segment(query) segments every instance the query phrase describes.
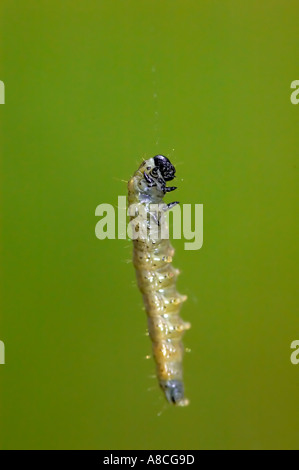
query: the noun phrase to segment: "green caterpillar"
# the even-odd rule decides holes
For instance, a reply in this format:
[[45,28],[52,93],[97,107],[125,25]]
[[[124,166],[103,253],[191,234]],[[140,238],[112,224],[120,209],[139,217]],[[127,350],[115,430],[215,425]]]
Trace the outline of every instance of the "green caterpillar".
[[[186,406],[189,402],[184,395],[182,364],[183,352],[182,338],[184,331],[190,328],[190,323],[184,322],[179,315],[182,303],[188,298],[176,292],[176,281],[179,271],[171,265],[174,250],[167,238],[160,237],[162,215],[179,202],[164,204],[163,198],[167,192],[173,191],[177,187],[167,187],[166,183],[175,177],[175,168],[165,156],[158,155],[143,162],[128,183],[128,200],[131,222],[136,206],[139,213],[143,213],[143,219],[135,225],[135,232],[141,236],[134,237],[133,263],[136,270],[138,285],[142,295],[148,319],[148,329],[152,344],[153,355],[156,363],[157,378],[168,402],[180,406]],[[159,212],[153,209],[154,205],[159,205]]]

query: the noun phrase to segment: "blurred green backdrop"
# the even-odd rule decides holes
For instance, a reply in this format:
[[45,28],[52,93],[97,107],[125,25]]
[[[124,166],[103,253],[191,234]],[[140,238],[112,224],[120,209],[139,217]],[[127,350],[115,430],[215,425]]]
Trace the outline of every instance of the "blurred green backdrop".
[[[111,1],[81,0],[2,0],[0,9],[1,47],[0,78],[6,85],[6,104],[0,107],[1,129],[2,288],[0,338],[6,345],[6,365],[0,365],[2,449],[232,449],[299,448],[298,403],[299,367],[290,363],[290,342],[299,338],[296,281],[298,231],[295,222],[295,178],[299,139],[299,107],[290,103],[290,83],[299,78],[298,0],[269,0],[142,0]],[[175,240],[175,266],[182,270],[178,288],[189,297],[181,316],[193,324],[183,343],[193,351],[184,357],[185,383],[191,405],[184,409],[164,409],[164,400],[154,379],[148,377],[154,373],[154,363],[143,359],[150,351],[150,340],[145,336],[146,320],[132,265],[126,262],[131,258],[131,242],[124,240],[98,240],[95,236],[95,207],[103,202],[117,205],[117,195],[126,195],[126,183],[142,158],[164,152],[177,166],[178,199],[183,203],[204,203],[204,245],[200,251],[184,251],[184,241]]]

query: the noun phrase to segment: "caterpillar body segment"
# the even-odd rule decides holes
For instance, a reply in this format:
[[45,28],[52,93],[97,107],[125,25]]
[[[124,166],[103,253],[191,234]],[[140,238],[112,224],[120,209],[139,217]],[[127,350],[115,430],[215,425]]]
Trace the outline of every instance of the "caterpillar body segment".
[[[129,207],[137,207],[139,215],[142,211],[143,219],[134,225],[137,235],[133,240],[133,262],[136,272],[138,286],[142,294],[148,320],[148,331],[152,344],[153,355],[156,363],[156,371],[158,380],[168,402],[180,406],[185,406],[189,403],[184,394],[182,363],[184,349],[182,343],[182,338],[184,331],[190,328],[190,324],[182,320],[179,315],[182,303],[188,298],[178,293],[176,289],[176,281],[179,271],[171,265],[174,251],[169,239],[161,237],[161,228],[163,224],[163,213],[179,202],[167,204],[163,203],[163,198],[167,192],[173,191],[177,187],[166,187],[166,183],[175,177],[175,168],[165,156],[158,155],[143,162],[128,183],[128,199]],[[143,236],[137,236],[142,230]],[[134,217],[130,211],[132,221]]]

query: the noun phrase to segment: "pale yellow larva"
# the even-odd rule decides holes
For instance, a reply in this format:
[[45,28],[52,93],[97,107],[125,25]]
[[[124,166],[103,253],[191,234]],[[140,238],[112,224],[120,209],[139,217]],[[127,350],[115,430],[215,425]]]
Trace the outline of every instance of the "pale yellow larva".
[[[186,406],[189,402],[184,395],[182,364],[183,351],[182,338],[184,331],[190,328],[190,324],[183,321],[179,315],[182,303],[187,297],[178,293],[176,289],[176,278],[180,272],[171,265],[174,250],[170,243],[168,238],[163,238],[159,232],[161,214],[178,203],[163,204],[163,198],[166,193],[175,190],[175,187],[166,187],[166,182],[172,180],[175,176],[175,168],[165,156],[158,155],[143,162],[128,183],[128,202],[131,216],[131,221],[140,220],[135,226],[133,261],[136,271],[138,285],[142,295],[148,319],[148,330],[152,343],[153,356],[155,360],[158,380],[168,402],[180,406]],[[144,225],[141,219],[136,217],[136,213],[146,215]],[[159,203],[159,212],[151,209]]]

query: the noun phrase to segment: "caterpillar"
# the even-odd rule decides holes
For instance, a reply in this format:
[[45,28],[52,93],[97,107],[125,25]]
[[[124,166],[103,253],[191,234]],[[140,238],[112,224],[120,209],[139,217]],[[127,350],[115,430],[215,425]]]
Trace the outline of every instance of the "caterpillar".
[[[189,404],[189,400],[185,398],[184,393],[182,362],[184,348],[182,342],[183,332],[191,327],[190,323],[184,322],[179,315],[182,303],[186,300],[187,296],[179,294],[176,289],[176,279],[180,271],[171,265],[174,250],[168,238],[162,238],[161,231],[163,224],[163,214],[178,203],[177,201],[167,204],[162,201],[166,193],[173,191],[178,188],[173,186],[167,187],[166,183],[174,179],[176,170],[167,157],[160,154],[143,162],[128,183],[128,204],[131,224],[134,219],[133,256],[133,262],[136,272],[138,286],[142,294],[147,316],[148,331],[152,344],[153,355],[156,365],[156,373],[159,384],[168,402],[180,406],[185,406]],[[139,218],[142,212],[143,219]],[[135,217],[138,211],[139,217]]]

